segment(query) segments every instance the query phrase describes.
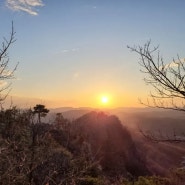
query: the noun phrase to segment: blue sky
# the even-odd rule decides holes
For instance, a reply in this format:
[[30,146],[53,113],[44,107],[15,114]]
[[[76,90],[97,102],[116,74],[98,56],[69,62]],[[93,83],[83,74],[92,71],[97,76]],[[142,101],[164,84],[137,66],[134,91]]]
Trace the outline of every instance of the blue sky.
[[129,51],[126,46],[142,45],[151,38],[153,46],[159,44],[161,52],[167,63],[179,54],[181,58],[184,58],[185,38],[185,1],[181,0],[157,0],[153,1],[143,0],[48,0],[2,0],[0,3],[0,39],[4,36],[8,38],[11,27],[11,22],[13,19],[17,40],[10,50],[11,68],[19,61],[19,66],[16,73],[17,80],[13,82],[11,96],[35,98],[51,107],[64,106],[99,106],[99,97],[104,94],[110,97],[110,106],[114,107],[127,106],[139,106],[138,97],[145,98],[149,92],[149,87],[145,86],[138,62],[139,58],[136,54]]

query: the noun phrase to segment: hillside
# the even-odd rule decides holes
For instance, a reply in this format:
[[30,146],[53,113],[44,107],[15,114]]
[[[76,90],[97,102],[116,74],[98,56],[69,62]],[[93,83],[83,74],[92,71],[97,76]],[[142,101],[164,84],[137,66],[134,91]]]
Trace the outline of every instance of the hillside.
[[[171,142],[165,143],[157,143],[149,141],[145,138],[142,135],[139,131],[139,128],[145,132],[155,134],[156,138],[159,136],[159,132],[165,138],[174,138],[174,131],[177,136],[184,137],[185,127],[185,115],[181,112],[163,110],[146,108],[133,108],[117,108],[119,109],[106,110],[108,118],[112,119],[110,115],[111,112],[118,116],[119,120],[115,121],[124,126],[122,131],[126,128],[128,136],[133,145],[139,154],[145,162],[148,170],[152,173],[159,174],[163,175],[168,173],[170,169],[182,166],[183,157],[185,154],[185,143],[175,143]],[[116,141],[121,141],[119,137],[120,130],[116,127],[114,134],[108,136],[107,130],[104,125],[108,125],[103,118],[103,114],[96,119],[96,113],[94,112],[86,113],[91,110],[79,110],[73,109],[62,113],[65,118],[65,115],[68,119],[70,114],[78,118],[75,122],[82,126],[81,131],[94,138],[94,144],[92,139],[91,143],[94,147],[94,151],[98,150],[97,147],[101,147],[102,137],[109,139],[109,143],[117,144],[117,146],[125,146],[125,143],[116,143]],[[116,139],[113,138],[116,137]]]
[[[116,116],[107,114],[103,112],[98,112],[92,111],[72,121],[64,118],[61,114],[57,114],[54,121],[49,124],[41,122],[37,123],[32,119],[34,115],[28,110],[19,110],[15,108],[0,111],[0,161],[2,165],[0,167],[0,184],[5,185],[25,184],[42,185],[70,184],[79,185],[89,184],[96,185],[110,185],[114,184],[123,185],[129,185],[135,182],[141,185],[145,182],[150,182],[157,185],[161,182],[165,185],[174,185],[185,180],[185,171],[178,167],[183,167],[184,163],[185,150],[182,143],[178,144],[168,143],[154,143],[150,142],[139,133],[130,128],[126,128]],[[164,175],[166,178],[154,176],[151,175]],[[182,183],[177,185],[184,185]]]
[[84,136],[86,143],[87,141],[89,145],[91,150],[91,157],[95,160],[99,160],[102,167],[103,171],[107,172],[111,174],[127,174],[128,172],[135,176],[147,174],[147,170],[145,166],[145,162],[138,153],[136,147],[128,130],[124,127],[116,116],[109,116],[102,112],[91,112],[79,118],[72,123],[75,124],[80,128],[78,132]]

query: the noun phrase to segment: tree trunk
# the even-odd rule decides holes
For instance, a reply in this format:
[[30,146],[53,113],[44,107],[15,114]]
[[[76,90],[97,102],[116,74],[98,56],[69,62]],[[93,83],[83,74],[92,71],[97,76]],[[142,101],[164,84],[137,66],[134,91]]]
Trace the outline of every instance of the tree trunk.
[[41,113],[39,111],[38,116],[38,123],[41,123]]

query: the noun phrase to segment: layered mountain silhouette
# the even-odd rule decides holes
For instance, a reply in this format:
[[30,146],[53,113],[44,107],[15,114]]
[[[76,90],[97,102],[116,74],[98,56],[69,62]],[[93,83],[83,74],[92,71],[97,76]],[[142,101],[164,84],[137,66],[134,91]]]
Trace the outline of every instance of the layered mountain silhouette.
[[[41,130],[46,133],[50,132],[49,137],[51,137],[63,148],[62,151],[66,151],[71,156],[73,160],[81,158],[85,159],[94,163],[98,164],[100,169],[103,174],[114,177],[119,175],[127,177],[130,176],[134,177],[142,175],[147,175],[149,173],[146,167],[146,163],[144,158],[140,156],[129,132],[123,125],[117,117],[112,115],[108,115],[102,112],[98,112],[92,111],[71,122],[67,123],[61,123],[63,128],[59,129],[54,126],[46,124],[47,125],[38,126],[40,131]],[[58,153],[54,154],[50,157],[48,163],[47,161],[37,169],[35,174],[46,173],[46,164],[48,164],[52,162],[54,166],[56,166],[62,161],[58,159],[65,155]],[[37,132],[38,134],[41,132]]]
[[[125,127],[123,122],[120,121],[117,116],[106,114],[108,113],[92,111],[72,121],[66,119],[59,113],[56,117],[55,122],[52,124],[40,123],[29,125],[28,129],[31,128],[31,136],[29,131],[28,140],[32,144],[28,146],[28,151],[30,156],[31,168],[30,179],[33,179],[35,184],[40,184],[50,182],[50,184],[58,184],[70,181],[71,177],[73,177],[77,180],[81,181],[85,178],[93,177],[94,178],[105,177],[110,181],[116,177],[125,177],[131,181],[132,181],[138,177],[153,174],[167,175],[170,168],[174,168],[184,163],[184,158],[183,158],[185,151],[181,146],[175,146],[169,143],[152,143],[145,139],[138,132],[134,132]],[[55,183],[50,180],[55,178]]]

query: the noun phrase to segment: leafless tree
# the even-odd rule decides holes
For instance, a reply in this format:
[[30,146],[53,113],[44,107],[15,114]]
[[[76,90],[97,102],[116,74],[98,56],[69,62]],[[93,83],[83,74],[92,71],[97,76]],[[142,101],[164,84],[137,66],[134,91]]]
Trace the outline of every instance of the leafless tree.
[[185,59],[181,59],[178,55],[177,60],[173,59],[170,63],[165,63],[163,58],[160,53],[159,48],[160,47],[151,47],[151,43],[149,40],[144,46],[132,47],[128,46],[128,48],[140,55],[140,62],[139,62],[142,68],[140,71],[147,75],[146,76],[143,80],[147,83],[145,84],[151,85],[154,89],[154,91],[150,93],[151,99],[152,97],[152,102],[148,100],[147,101],[146,103],[145,103],[141,101],[141,103],[149,107],[154,107],[181,111],[185,111]]
[[14,78],[14,72],[16,71],[18,63],[11,71],[9,68],[9,64],[10,62],[8,50],[9,50],[11,45],[16,41],[15,36],[16,32],[14,30],[14,26],[12,21],[12,25],[9,39],[8,39],[4,37],[2,43],[1,42],[0,55],[0,86],[1,84],[0,91],[1,95],[0,96],[0,102],[4,101],[9,93],[10,89],[11,83],[4,82],[6,81]]
[[[176,59],[178,60],[174,59],[170,62],[166,63],[161,55],[158,47],[151,47],[151,41],[149,41],[143,46],[136,46],[132,47],[128,46],[130,50],[140,55],[140,59],[139,63],[141,66],[141,72],[145,74],[144,80],[146,84],[152,86],[154,90],[150,94],[150,98],[148,98],[146,102],[140,100],[141,104],[145,105],[148,107],[167,109],[181,111],[185,111],[185,59],[181,59],[178,55]],[[173,137],[165,136],[161,133],[157,134],[152,133],[147,133],[140,129],[139,129],[143,136],[148,139],[157,142],[161,141],[168,142],[178,142],[185,141],[182,137],[178,137],[174,131]]]

